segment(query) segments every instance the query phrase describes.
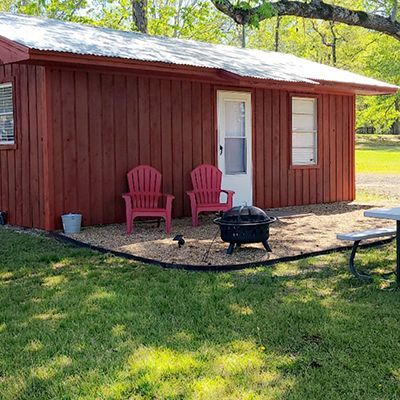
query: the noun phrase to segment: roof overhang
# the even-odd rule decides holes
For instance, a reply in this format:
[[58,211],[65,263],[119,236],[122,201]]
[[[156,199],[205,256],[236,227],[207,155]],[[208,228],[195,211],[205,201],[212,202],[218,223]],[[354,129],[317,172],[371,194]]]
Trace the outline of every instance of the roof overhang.
[[338,89],[342,89],[344,90],[349,87],[351,87],[353,93],[359,95],[383,95],[394,94],[400,90],[400,87],[393,85],[389,85],[385,86],[381,85],[370,85],[362,84],[364,85],[357,84],[351,83],[353,84],[340,83],[342,82],[325,81],[319,80],[318,82],[324,87],[328,88],[329,87],[334,87]]
[[315,83],[288,81],[246,77],[220,69],[182,65],[150,61],[140,61],[131,59],[49,51],[31,49],[0,36],[0,64],[8,64],[21,62],[46,65],[62,65],[76,68],[89,67],[97,69],[104,68],[116,70],[117,69],[134,72],[144,75],[155,74],[163,77],[182,78],[197,80],[205,80],[217,83],[241,87],[269,87],[290,90],[301,90],[318,93],[334,93],[343,94],[374,95],[395,94],[400,88],[393,85],[384,86],[364,85],[320,80]]

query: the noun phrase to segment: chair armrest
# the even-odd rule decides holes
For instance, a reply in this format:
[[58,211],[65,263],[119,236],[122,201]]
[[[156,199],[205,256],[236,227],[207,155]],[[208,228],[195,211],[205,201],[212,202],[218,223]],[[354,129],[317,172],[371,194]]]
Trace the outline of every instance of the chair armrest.
[[130,193],[123,193],[122,196],[125,200],[129,199],[130,201],[131,197]]
[[166,202],[165,207],[167,210],[171,210],[172,206],[172,203],[175,198],[176,197],[170,194],[163,194],[164,198],[165,196]]
[[231,208],[233,205],[233,197],[235,193],[234,191],[228,190],[222,190],[220,191],[226,194],[227,194],[227,198],[226,203],[229,208]]
[[125,201],[125,205],[128,213],[129,212],[132,210],[132,197],[130,193],[124,193],[123,195],[122,193],[122,197]]
[[197,208],[196,193],[193,189],[192,191],[188,191],[186,192],[189,197],[191,207],[192,211],[192,216],[193,214],[195,209]]

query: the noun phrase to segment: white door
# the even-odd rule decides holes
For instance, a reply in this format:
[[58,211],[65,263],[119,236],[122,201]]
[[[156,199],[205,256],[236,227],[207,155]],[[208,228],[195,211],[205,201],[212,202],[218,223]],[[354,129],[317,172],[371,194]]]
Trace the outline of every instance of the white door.
[[247,92],[218,91],[218,167],[223,172],[222,184],[222,188],[235,191],[234,201],[234,205],[252,205],[252,146],[251,139],[252,135],[251,116],[251,94]]

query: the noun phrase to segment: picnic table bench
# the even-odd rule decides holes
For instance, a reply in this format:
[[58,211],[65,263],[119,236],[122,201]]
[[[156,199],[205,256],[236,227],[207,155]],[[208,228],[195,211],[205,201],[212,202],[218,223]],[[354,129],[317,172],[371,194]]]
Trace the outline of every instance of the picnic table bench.
[[378,238],[389,237],[396,236],[396,227],[391,228],[380,228],[354,232],[341,234],[337,234],[337,239],[345,241],[352,241],[353,245],[349,261],[349,269],[352,274],[356,277],[362,279],[371,279],[370,275],[358,272],[356,269],[354,261],[357,250],[361,241],[369,239]]

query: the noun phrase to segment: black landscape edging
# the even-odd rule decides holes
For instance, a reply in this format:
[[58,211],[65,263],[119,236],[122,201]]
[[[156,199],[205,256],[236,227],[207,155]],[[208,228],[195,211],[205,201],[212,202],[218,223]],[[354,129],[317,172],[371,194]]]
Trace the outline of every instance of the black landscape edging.
[[[77,247],[85,248],[99,252],[103,254],[112,254],[119,257],[140,262],[146,264],[157,265],[164,268],[171,269],[180,269],[190,271],[215,272],[219,272],[239,270],[249,268],[253,268],[261,266],[269,266],[284,262],[290,262],[312,257],[330,254],[336,252],[340,252],[347,251],[352,249],[352,245],[336,247],[292,256],[288,256],[270,260],[253,262],[251,263],[220,265],[197,265],[170,263],[138,256],[123,252],[107,249],[102,247],[89,244],[69,237],[57,232],[48,232],[47,235],[65,244],[73,245]],[[369,243],[361,244],[358,248],[372,248],[387,244],[393,241],[396,238],[390,238]]]

